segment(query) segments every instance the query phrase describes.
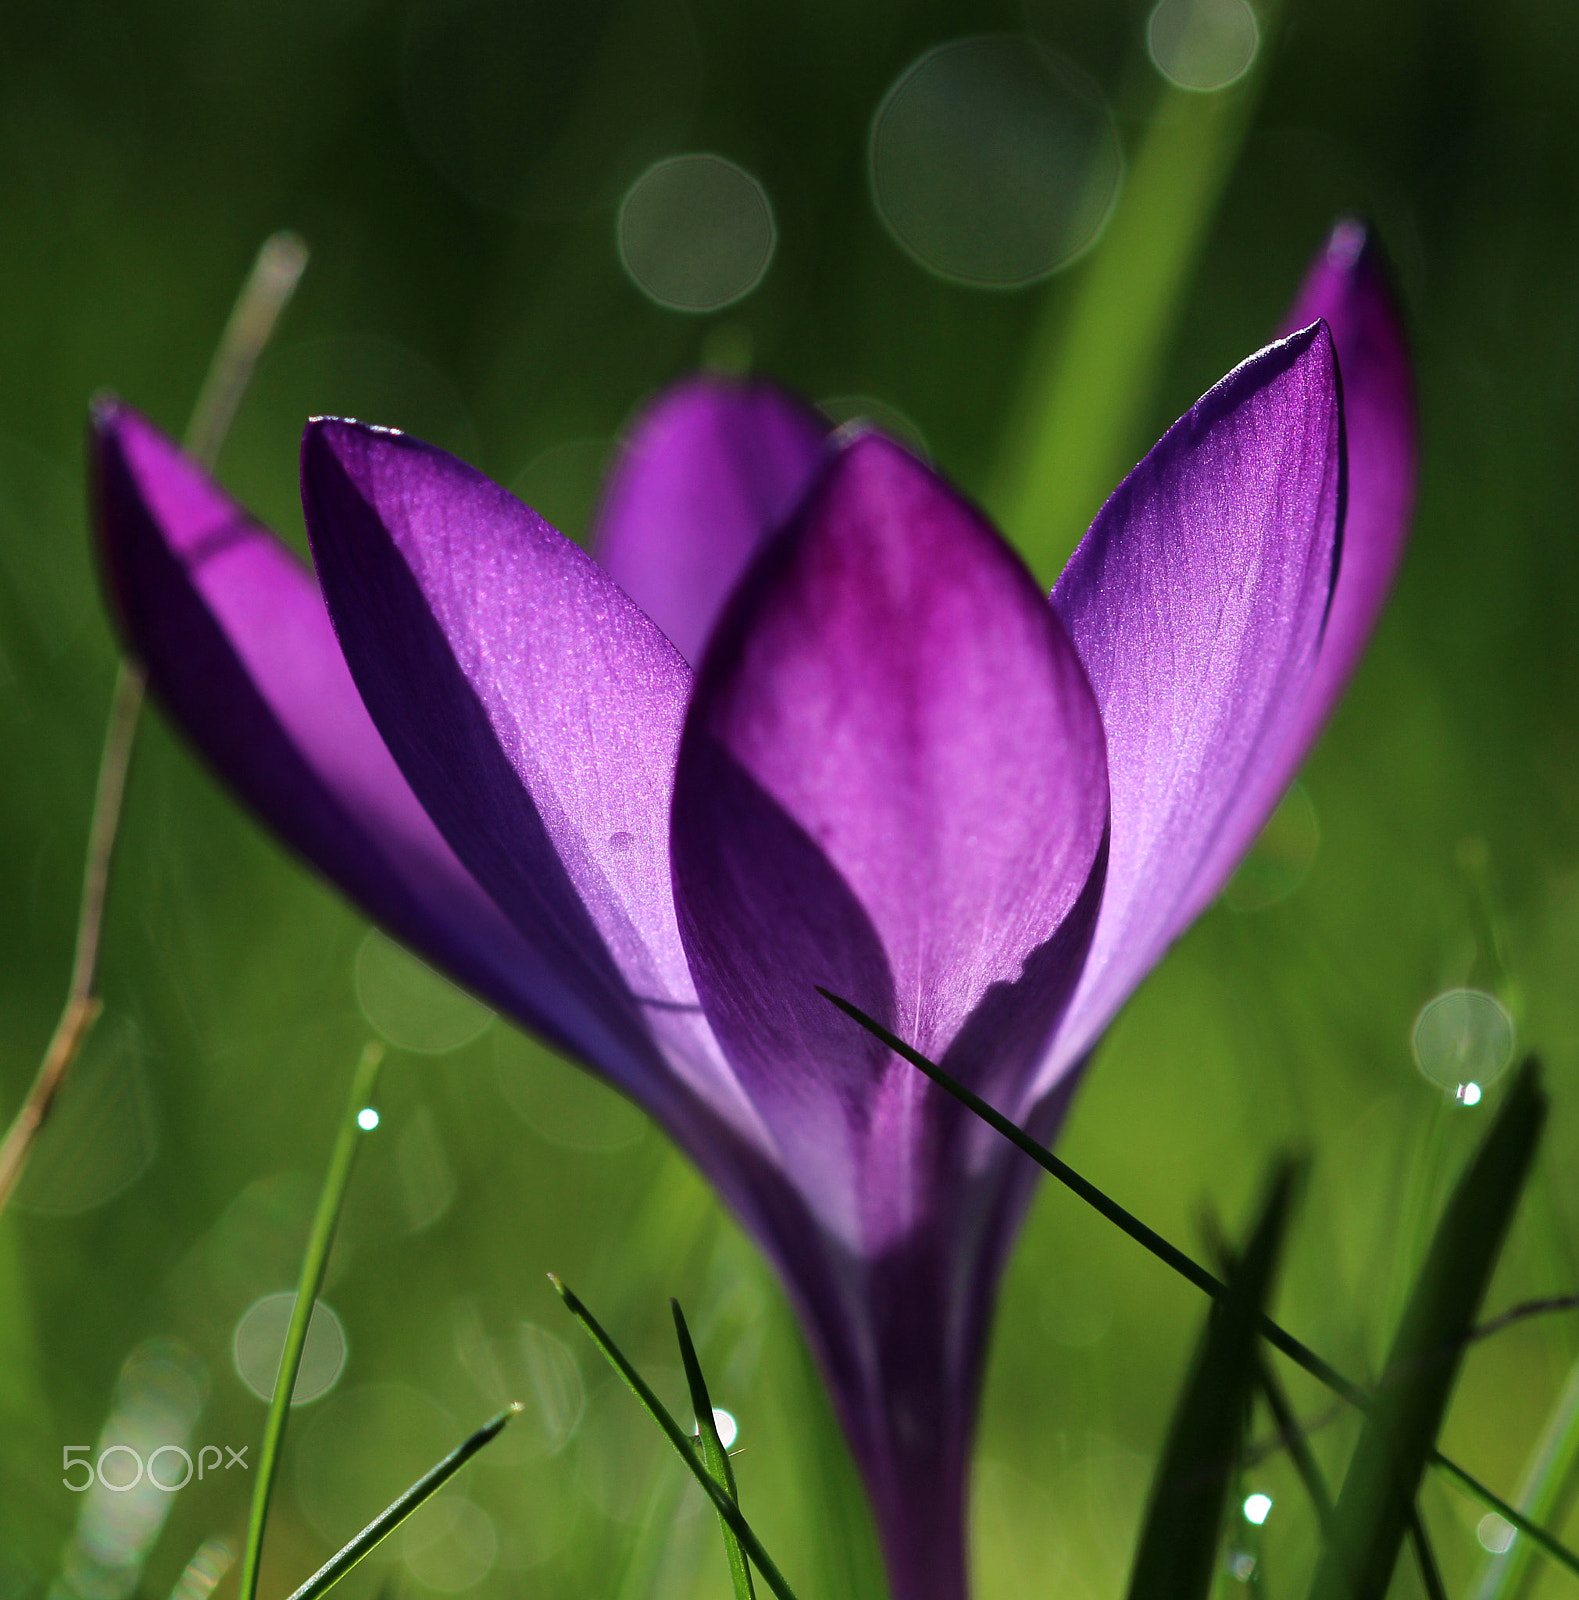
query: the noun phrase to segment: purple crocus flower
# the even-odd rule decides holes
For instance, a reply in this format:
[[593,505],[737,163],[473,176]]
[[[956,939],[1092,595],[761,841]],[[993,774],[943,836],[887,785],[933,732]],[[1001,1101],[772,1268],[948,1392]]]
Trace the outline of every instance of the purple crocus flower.
[[113,402],[94,413],[98,517],[110,587],[128,639],[168,709],[223,775],[283,837],[403,942],[630,1094],[688,1151],[776,1263],[820,1358],[873,1503],[897,1600],[957,1600],[965,1593],[964,1480],[993,1293],[1032,1187],[1032,1166],[816,994],[819,984],[850,998],[1041,1136],[1052,1137],[1093,1045],[1127,996],[1218,890],[1273,808],[1358,658],[1400,555],[1415,477],[1412,402],[1399,324],[1372,245],[1345,223],[1311,274],[1284,338],[1235,369],[1174,426],[1114,493],[1048,599],[983,516],[919,461],[879,435],[832,438],[823,419],[769,385],[696,378],[664,395],[636,427],[605,493],[594,560],[470,466],[402,434],[333,419],[308,425],[301,476],[319,582],[150,424]]

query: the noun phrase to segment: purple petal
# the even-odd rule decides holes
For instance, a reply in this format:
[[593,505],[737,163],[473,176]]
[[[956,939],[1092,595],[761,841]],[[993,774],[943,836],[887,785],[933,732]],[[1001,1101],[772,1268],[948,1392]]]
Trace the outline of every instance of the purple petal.
[[676,771],[672,847],[682,931],[706,1010],[765,1125],[794,1196],[756,1225],[802,1311],[871,1492],[896,1591],[910,1599],[963,1594],[962,1493],[992,1295],[1035,1169],[818,997],[817,983],[849,997],[989,1090],[1036,1062],[1082,962],[1107,815],[1104,741],[1095,703],[1071,644],[1024,567],[982,518],[899,446],[868,435],[836,458],[789,528],[764,551],[725,610],[698,677]]
[[1264,350],[1236,369],[1175,424],[1107,502],[1059,581],[1052,602],[1077,645],[1103,713],[1112,793],[1111,849],[1106,890],[1086,970],[1034,1094],[1041,1094],[1084,1053],[1166,947],[1214,896],[1263,823],[1304,752],[1289,737],[1290,719],[1311,684],[1332,584],[1342,485],[1342,412],[1332,340],[1320,323]]
[[[363,702],[416,795],[456,853],[523,934],[564,954],[563,977],[591,1006],[660,1041],[682,1077],[718,1110],[750,1118],[703,1025],[675,921],[668,863],[668,800],[690,671],[665,638],[595,562],[512,496],[454,457],[404,435],[337,419],[311,422],[303,442],[303,490],[309,530],[327,604]],[[651,1088],[634,1086],[651,1105]]]
[[281,542],[239,508],[196,464],[136,413],[112,402],[96,409],[92,421],[98,521],[107,575],[126,635],[162,702],[217,770],[284,839],[404,942],[560,1045],[628,1076],[630,1047],[559,981],[551,964],[518,935],[444,842],[395,765],[355,689],[312,575]]
[[693,664],[698,661],[719,611],[763,539],[779,526],[803,496],[823,457],[828,423],[799,400],[771,384],[697,376],[671,388],[641,415],[610,476],[595,524],[592,547],[604,567]]
[[1324,317],[1331,329],[1341,374],[1348,457],[1348,489],[1339,572],[1316,670],[1292,729],[1292,740],[1303,750],[1314,740],[1353,671],[1376,622],[1402,556],[1414,502],[1418,451],[1413,381],[1406,340],[1382,248],[1361,223],[1346,219],[1337,225],[1309,273],[1285,325],[1285,332]]
[[[977,1008],[1011,994],[1049,1033],[1071,962],[1044,956],[1092,873],[1108,811],[1102,729],[1078,658],[1021,564],[990,526],[911,456],[885,439],[867,435],[837,457],[789,531],[766,550],[726,612],[699,676],[675,781],[673,851],[682,930],[703,1004],[793,1178],[842,1238],[873,1250],[933,1204],[920,1165],[906,1171],[923,1081],[870,1046],[814,993],[819,983],[853,999],[935,1057],[945,1055]],[[980,1038],[965,1071],[985,1082],[996,1068],[993,1042]]]

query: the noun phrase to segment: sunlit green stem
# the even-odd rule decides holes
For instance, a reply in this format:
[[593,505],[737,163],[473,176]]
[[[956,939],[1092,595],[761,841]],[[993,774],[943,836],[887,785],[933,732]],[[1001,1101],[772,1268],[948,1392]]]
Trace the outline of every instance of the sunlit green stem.
[[[1515,1502],[1536,1523],[1558,1523],[1574,1491],[1579,1460],[1579,1363],[1575,1364],[1531,1458]],[[1517,1600],[1532,1579],[1534,1547],[1529,1539],[1515,1537],[1507,1549],[1488,1560],[1474,1593],[1474,1600]]]
[[1174,88],[1163,89],[1107,230],[1082,272],[1072,305],[1052,299],[1033,335],[1019,399],[1008,423],[1004,450],[987,498],[990,508],[1041,579],[1050,583],[1107,495],[1133,463],[1147,397],[1205,235],[1251,119],[1257,97],[1253,79],[1224,93],[1204,95]]
[[239,1583],[239,1600],[254,1600],[268,1509],[278,1470],[280,1451],[309,1324],[326,1267],[357,1151],[364,1134],[358,1115],[368,1103],[383,1056],[383,1046],[371,1042],[364,1050],[355,1071],[347,1107],[341,1121],[302,1262],[295,1301],[282,1352],[260,1452]]

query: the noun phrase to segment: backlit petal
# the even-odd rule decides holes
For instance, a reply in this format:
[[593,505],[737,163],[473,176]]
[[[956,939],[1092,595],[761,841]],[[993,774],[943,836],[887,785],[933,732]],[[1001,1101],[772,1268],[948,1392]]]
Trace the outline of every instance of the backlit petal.
[[640,416],[613,469],[596,518],[592,544],[599,561],[665,633],[688,662],[697,663],[719,611],[760,544],[794,509],[822,461],[828,423],[801,401],[769,383],[702,376],[674,386]]
[[1237,368],[1173,426],[1105,504],[1054,590],[1053,605],[1074,638],[1100,704],[1108,741],[1113,826],[1107,885],[1088,964],[1033,1099],[1083,1055],[1165,949],[1215,895],[1270,813],[1303,753],[1289,738],[1292,716],[1311,682],[1332,586],[1342,494],[1342,415],[1335,359],[1327,328],[1319,324],[1264,350]]

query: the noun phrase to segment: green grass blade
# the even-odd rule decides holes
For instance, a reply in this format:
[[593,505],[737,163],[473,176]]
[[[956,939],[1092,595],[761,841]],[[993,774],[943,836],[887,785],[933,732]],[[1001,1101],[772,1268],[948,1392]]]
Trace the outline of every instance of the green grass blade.
[[[729,1454],[719,1435],[713,1415],[709,1391],[681,1308],[677,1300],[671,1299],[671,1308],[698,1429],[698,1436],[705,1464],[714,1481],[727,1493],[731,1501],[738,1505],[738,1494]],[[735,1600],[755,1600],[749,1565],[738,1539],[726,1521],[720,1516],[720,1526],[726,1550]]]
[[[1523,1513],[1542,1523],[1558,1523],[1570,1504],[1579,1479],[1579,1365],[1575,1365],[1531,1457],[1515,1502]],[[1488,1559],[1474,1592],[1474,1600],[1518,1600],[1533,1576],[1534,1544],[1528,1538],[1516,1536],[1506,1550]]]
[[238,1589],[240,1600],[255,1600],[264,1533],[288,1415],[310,1320],[322,1282],[362,1132],[357,1119],[372,1091],[383,1056],[382,1045],[368,1043],[354,1073],[348,1103],[339,1128],[305,1250],[291,1319],[288,1327],[261,1446]]
[[370,1551],[435,1493],[474,1455],[494,1439],[522,1408],[516,1403],[491,1419],[420,1478],[291,1595],[288,1600],[315,1600],[354,1568]]
[[692,1443],[645,1381],[577,1296],[556,1276],[550,1274],[550,1280],[569,1310],[656,1423],[714,1505],[722,1521],[729,1527],[779,1600],[797,1600],[794,1593],[729,1494],[714,1479]]
[[1229,1271],[1224,1295],[1213,1306],[1155,1474],[1128,1591],[1129,1600],[1204,1600],[1211,1590],[1224,1513],[1260,1373],[1259,1314],[1269,1294],[1279,1256],[1294,1187],[1295,1168],[1286,1162],[1275,1172],[1264,1208],[1243,1256]]
[[[959,1101],[1115,1225],[1204,1292],[1218,1298],[1225,1288],[1213,1274],[1111,1199],[993,1107],[851,1003],[818,986],[818,992]],[[1440,1451],[1433,1449],[1429,1457],[1431,1464],[1451,1477],[1490,1510],[1497,1512],[1568,1569],[1579,1575],[1579,1557],[1539,1524],[1514,1507]],[[1259,1330],[1265,1339],[1336,1394],[1360,1410],[1368,1410],[1371,1396],[1263,1313]]]
[[1548,1109],[1537,1064],[1532,1059],[1520,1069],[1489,1133],[1458,1183],[1438,1225],[1394,1341],[1384,1377],[1373,1398],[1336,1507],[1334,1538],[1319,1563],[1311,1600],[1366,1600],[1386,1594],[1403,1540],[1409,1534],[1420,1477],[1431,1457],[1474,1320],[1532,1164]]
[[1435,1449],[1430,1458],[1433,1465],[1451,1477],[1474,1498],[1487,1508],[1501,1516],[1541,1548],[1547,1554],[1579,1576],[1579,1556],[1565,1546],[1543,1527],[1471,1475],[1461,1466]]

